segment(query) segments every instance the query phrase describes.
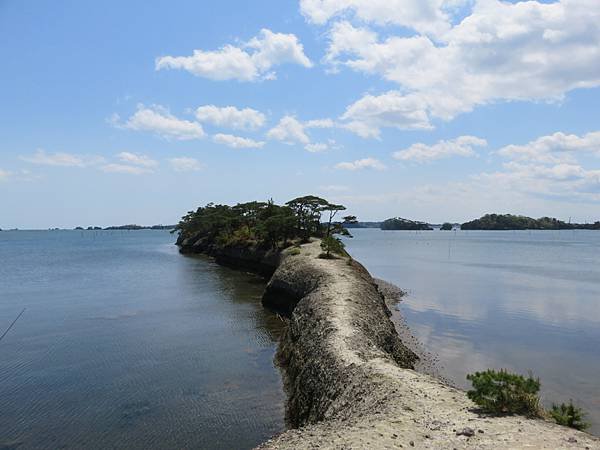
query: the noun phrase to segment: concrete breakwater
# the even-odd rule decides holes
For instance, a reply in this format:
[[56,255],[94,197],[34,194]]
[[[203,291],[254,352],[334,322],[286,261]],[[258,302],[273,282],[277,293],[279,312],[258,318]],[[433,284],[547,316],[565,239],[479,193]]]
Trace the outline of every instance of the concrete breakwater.
[[389,310],[369,273],[358,262],[343,258],[332,260],[319,259],[319,242],[302,245],[299,251],[286,250],[276,257],[265,255],[253,257],[253,266],[258,260],[262,268],[269,266],[273,269],[263,300],[266,306],[286,307],[290,314],[288,326],[279,347],[277,358],[283,370],[288,398],[287,416],[291,429],[261,445],[261,449],[332,448],[440,448],[488,448],[492,449],[545,448],[600,448],[600,441],[592,436],[542,420],[513,416],[490,416],[481,414],[463,392],[447,385],[435,378],[412,370],[417,356],[403,344],[389,318]]

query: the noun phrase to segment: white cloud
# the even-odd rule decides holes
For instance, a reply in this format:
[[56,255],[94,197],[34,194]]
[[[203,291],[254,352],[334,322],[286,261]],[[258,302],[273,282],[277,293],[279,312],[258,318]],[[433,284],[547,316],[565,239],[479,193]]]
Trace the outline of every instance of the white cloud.
[[168,159],[173,170],[177,172],[183,172],[198,171],[202,170],[204,166],[200,163],[197,159],[188,157],[179,157],[175,158]]
[[86,167],[102,163],[104,159],[98,156],[91,156],[79,155],[61,152],[53,153],[48,153],[42,149],[38,149],[32,156],[21,156],[20,159],[29,163],[40,165],[71,167]]
[[261,141],[257,141],[247,138],[245,138],[228,134],[217,134],[212,138],[215,143],[226,145],[232,148],[240,149],[241,148],[262,148],[265,143]]
[[135,175],[139,175],[144,174],[153,173],[153,171],[146,167],[135,166],[123,164],[113,163],[102,165],[100,169],[105,172],[114,173],[118,173]]
[[202,126],[198,123],[180,119],[174,116],[165,108],[157,105],[153,105],[149,107],[139,104],[137,110],[124,124],[120,124],[118,116],[114,116],[109,120],[117,127],[129,129],[137,131],[146,131],[151,132],[168,139],[187,140],[200,139],[205,136]]
[[122,152],[117,155],[119,160],[126,163],[144,167],[151,168],[158,166],[158,162],[152,159],[145,155],[141,155],[133,153],[127,152]]
[[501,156],[520,161],[532,161],[542,163],[557,163],[572,162],[577,155],[583,153],[592,153],[600,156],[600,132],[592,132],[580,137],[576,135],[569,135],[559,132],[550,135],[541,137],[524,145],[509,145],[502,148],[496,152]]
[[11,172],[0,169],[0,182],[8,180],[11,176],[12,175]]
[[402,161],[413,161],[421,163],[454,156],[471,157],[478,156],[473,147],[482,147],[488,145],[485,140],[472,136],[462,136],[453,140],[443,140],[431,145],[420,143],[413,144],[409,148],[392,153],[394,158]]
[[508,163],[504,165],[505,170],[480,174],[472,178],[480,185],[480,189],[486,189],[502,191],[509,193],[522,193],[530,196],[560,199],[570,202],[575,201],[583,201],[596,203],[600,201],[600,170],[588,170],[577,164],[558,164],[549,166],[529,164]]
[[300,0],[300,8],[302,13],[310,22],[321,25],[344,13],[353,13],[354,17],[366,22],[371,22],[381,25],[386,25],[390,24],[403,26],[425,33],[440,34],[450,29],[449,18],[444,8],[447,1],[443,0]]
[[235,79],[239,81],[255,81],[275,78],[275,73],[270,70],[275,66],[287,63],[294,63],[308,68],[312,67],[312,63],[304,53],[303,47],[294,34],[275,33],[267,29],[262,29],[258,35],[239,47],[227,45],[215,51],[194,50],[193,56],[164,56],[156,59],[156,70],[167,69],[183,69],[197,76],[215,80],[226,80]]
[[381,127],[393,127],[406,130],[427,130],[432,128],[427,113],[427,105],[416,95],[404,95],[396,91],[391,91],[382,95],[377,96],[367,95],[348,107],[341,118],[347,121],[343,127],[364,138],[379,138]]
[[[347,67],[356,71],[380,76],[384,79],[399,84],[399,89],[377,97],[369,95],[349,107],[346,119],[364,135],[376,136],[378,126],[394,126],[402,128],[425,128],[432,119],[450,120],[460,113],[469,112],[478,106],[501,101],[561,101],[566,93],[574,89],[600,86],[600,13],[597,0],[564,0],[548,3],[533,1],[512,3],[495,0],[476,1],[471,14],[451,29],[434,39],[423,34],[411,36],[402,35],[381,37],[375,32],[365,27],[358,27],[346,21],[334,23],[329,34],[329,46],[325,60],[334,68]],[[353,117],[352,110],[365,108],[365,103],[369,104],[369,111],[374,110],[375,119]],[[379,123],[378,116],[390,117]]]
[[583,136],[569,135],[558,133],[538,138],[524,145],[510,145],[502,148],[496,153],[509,160],[503,164],[503,170],[479,174],[472,178],[486,189],[498,189],[549,198],[593,202],[600,202],[600,170],[586,168],[578,161],[579,157],[591,154],[600,155],[600,132],[592,132]]
[[311,143],[306,145],[305,146],[305,150],[310,151],[308,152],[314,153],[323,152],[329,149],[329,148],[328,144],[324,143]]
[[253,130],[262,127],[266,120],[265,114],[250,108],[238,109],[234,106],[220,107],[213,105],[206,105],[198,108],[195,113],[197,121],[202,122],[210,123],[217,126],[245,130]]
[[354,171],[368,168],[378,170],[385,170],[386,166],[378,160],[373,158],[363,158],[365,159],[356,160],[352,162],[341,162],[335,165],[336,170],[337,169]]
[[310,120],[304,123],[305,128],[333,128],[336,126],[334,121],[329,118],[325,118],[327,119],[322,119]]
[[268,139],[282,141],[288,144],[300,143],[306,145],[310,144],[310,139],[305,132],[305,125],[292,116],[284,116],[277,125],[268,131],[266,135]]

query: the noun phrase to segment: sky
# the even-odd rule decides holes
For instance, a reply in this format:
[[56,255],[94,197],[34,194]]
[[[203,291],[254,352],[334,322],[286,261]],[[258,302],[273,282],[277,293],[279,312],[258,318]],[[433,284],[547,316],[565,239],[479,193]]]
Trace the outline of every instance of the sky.
[[279,204],[300,195],[315,194],[344,205],[361,220],[379,220],[396,216],[433,222],[463,222],[491,212],[555,217],[582,222],[600,220],[600,0],[519,1],[477,0],[396,0],[112,1],[0,1],[0,228],[34,228],[175,223],[188,211],[211,202],[228,204],[273,198]]

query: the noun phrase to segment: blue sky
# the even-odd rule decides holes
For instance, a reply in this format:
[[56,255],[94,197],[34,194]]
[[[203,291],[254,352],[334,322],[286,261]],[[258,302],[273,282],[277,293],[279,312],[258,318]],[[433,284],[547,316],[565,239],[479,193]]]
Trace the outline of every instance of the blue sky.
[[502,2],[495,0],[427,0],[177,1],[29,2],[0,0],[0,134],[0,227],[38,228],[139,223],[174,223],[185,211],[212,201],[231,203],[272,197],[279,203],[310,192],[344,204],[363,221],[399,216],[436,222],[467,220],[493,211],[587,221],[600,220],[600,5],[597,0]]

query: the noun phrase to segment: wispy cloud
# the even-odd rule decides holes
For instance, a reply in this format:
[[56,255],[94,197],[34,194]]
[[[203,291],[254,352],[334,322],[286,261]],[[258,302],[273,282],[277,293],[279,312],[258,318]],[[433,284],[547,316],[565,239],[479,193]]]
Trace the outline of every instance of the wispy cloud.
[[20,159],[31,164],[52,166],[73,167],[79,167],[81,168],[95,165],[103,163],[105,161],[103,157],[90,155],[79,155],[61,152],[53,153],[48,153],[42,149],[38,149],[33,155],[25,156],[21,156]]
[[335,169],[354,171],[366,169],[385,170],[386,166],[380,161],[374,158],[366,158],[348,162],[341,162],[335,165]]
[[228,134],[217,134],[212,138],[215,143],[226,145],[232,148],[240,149],[243,148],[262,148],[265,143],[261,141],[257,141],[250,139]]
[[202,163],[196,159],[189,157],[178,157],[169,159],[170,166],[177,172],[188,172],[199,171],[203,169],[204,167]]
[[149,168],[153,168],[158,166],[158,162],[152,159],[145,155],[142,155],[129,152],[122,152],[117,155],[117,158],[123,162],[135,165]]
[[323,152],[328,150],[329,149],[329,145],[325,143],[312,143],[305,145],[305,149],[310,152],[313,153]]
[[478,155],[474,149],[476,147],[483,147],[487,145],[487,141],[473,136],[462,136],[452,140],[443,140],[431,145],[427,145],[422,143],[412,144],[409,148],[402,150],[393,153],[393,157],[398,160],[405,161],[412,161],[420,163],[429,162],[454,156],[469,157],[474,157]]
[[154,173],[151,169],[144,167],[130,165],[115,163],[110,163],[100,167],[101,170],[108,173],[116,173],[134,175],[138,175]]

